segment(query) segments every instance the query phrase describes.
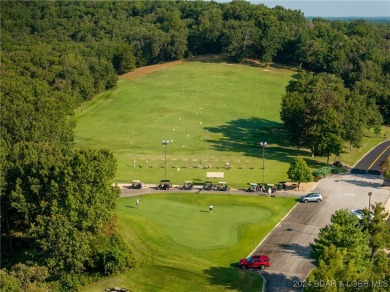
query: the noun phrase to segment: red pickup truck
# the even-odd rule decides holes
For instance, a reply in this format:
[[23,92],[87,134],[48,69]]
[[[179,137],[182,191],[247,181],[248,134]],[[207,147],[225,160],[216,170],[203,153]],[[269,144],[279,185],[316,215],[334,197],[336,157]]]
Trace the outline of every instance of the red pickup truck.
[[244,270],[248,268],[258,268],[263,269],[270,266],[270,260],[268,256],[264,255],[255,255],[244,259],[241,259],[239,262],[239,268],[244,269]]

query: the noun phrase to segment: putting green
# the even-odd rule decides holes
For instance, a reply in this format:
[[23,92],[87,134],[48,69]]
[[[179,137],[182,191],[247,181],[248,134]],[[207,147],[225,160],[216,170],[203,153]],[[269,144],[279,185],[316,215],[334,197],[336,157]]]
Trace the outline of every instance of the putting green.
[[[179,292],[196,291],[208,291],[212,292],[229,291],[260,291],[262,286],[262,279],[257,275],[250,273],[244,272],[236,268],[237,260],[248,255],[296,203],[295,198],[287,197],[244,196],[231,194],[181,193],[177,192],[171,193],[165,192],[131,197],[119,198],[117,211],[118,221],[118,230],[126,243],[131,247],[136,262],[136,266],[124,273],[111,276],[90,284],[84,291],[103,291],[107,288],[117,286],[130,288],[135,291],[175,291]],[[212,214],[208,214],[208,206],[211,202],[215,206]],[[136,209],[136,198],[140,199],[140,209]]]
[[145,196],[140,198],[141,204],[140,208],[135,208],[135,198],[128,198],[125,204],[119,207],[123,211],[127,211],[147,218],[161,225],[172,239],[182,245],[193,248],[206,249],[211,249],[227,247],[235,244],[238,240],[238,233],[239,227],[245,224],[259,222],[266,219],[273,214],[270,210],[257,206],[215,205],[212,214],[208,210],[208,204],[201,205]]

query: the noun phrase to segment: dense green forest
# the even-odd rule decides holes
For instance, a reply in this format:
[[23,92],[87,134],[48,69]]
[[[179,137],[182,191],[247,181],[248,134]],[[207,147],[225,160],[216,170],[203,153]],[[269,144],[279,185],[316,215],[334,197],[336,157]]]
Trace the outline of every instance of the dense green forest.
[[[119,75],[138,67],[205,54],[223,54],[238,62],[250,57],[266,64],[277,62],[313,72],[301,74],[297,82],[289,84],[284,102],[288,105],[298,94],[308,101],[307,84],[314,90],[323,88],[322,84],[331,84],[349,98],[340,102],[335,98],[338,110],[352,109],[338,118],[338,111],[327,111],[339,124],[361,117],[350,131],[338,129],[336,134],[357,147],[360,142],[354,140],[357,128],[377,126],[382,123],[390,124],[390,23],[370,23],[364,20],[344,21],[331,21],[317,18],[309,20],[299,11],[288,10],[278,5],[272,9],[242,1],[227,3],[195,1],[55,1],[1,1],[2,70],[1,83],[1,234],[2,268],[2,283],[16,290],[31,287],[38,289],[51,285],[57,289],[74,290],[95,275],[108,275],[130,267],[133,263],[130,251],[126,250],[115,230],[116,223],[114,213],[118,190],[111,185],[116,165],[113,155],[105,150],[80,150],[73,147],[74,127],[69,119],[75,108],[98,93],[115,86]],[[314,138],[291,136],[290,142],[311,147],[316,154],[327,155],[339,149],[320,149],[315,145],[304,143]],[[297,112],[285,113],[285,121],[293,120]],[[358,103],[358,110],[355,114],[348,116]]]

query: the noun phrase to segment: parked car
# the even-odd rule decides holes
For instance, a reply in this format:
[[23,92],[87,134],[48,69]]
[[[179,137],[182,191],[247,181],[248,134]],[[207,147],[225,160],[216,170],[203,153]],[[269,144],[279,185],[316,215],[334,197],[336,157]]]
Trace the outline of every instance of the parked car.
[[310,202],[319,202],[323,200],[323,198],[321,194],[319,193],[310,193],[306,195],[301,197],[300,200],[300,201],[305,203]]
[[[350,214],[355,216],[360,220],[362,220],[364,216],[364,210],[360,209],[355,209],[357,210],[352,210],[351,209]],[[374,216],[371,212],[370,215],[371,220]],[[368,210],[367,211],[368,213]]]
[[270,266],[270,260],[268,256],[266,255],[254,255],[247,258],[243,259],[240,260],[238,264],[240,269],[254,268],[258,268],[263,269]]

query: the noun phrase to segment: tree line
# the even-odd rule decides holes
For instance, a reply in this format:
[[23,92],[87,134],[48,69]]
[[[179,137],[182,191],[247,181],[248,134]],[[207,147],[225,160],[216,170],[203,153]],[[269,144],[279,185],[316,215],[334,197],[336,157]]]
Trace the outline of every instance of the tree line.
[[361,20],[344,22],[319,19],[307,20],[300,11],[292,11],[279,6],[271,8],[242,1],[219,3],[212,1],[54,1],[2,1],[1,33],[2,37],[1,163],[1,251],[2,261],[1,282],[5,290],[12,291],[34,289],[75,290],[95,275],[108,275],[134,265],[131,254],[116,231],[115,207],[119,189],[111,186],[115,174],[116,164],[113,154],[106,150],[81,150],[74,147],[74,125],[71,119],[75,108],[98,93],[115,86],[120,75],[138,67],[205,54],[223,54],[238,62],[250,57],[265,63],[278,62],[295,66],[315,73],[302,73],[287,86],[282,106],[281,117],[287,128],[291,142],[299,147],[309,147],[314,155],[328,155],[339,152],[341,140],[358,147],[363,128],[390,122],[389,72],[390,68],[389,47],[390,26],[386,23],[373,23]]
[[248,58],[254,58],[266,63],[275,62],[294,65],[314,72],[325,72],[341,78],[348,89],[358,86],[363,94],[373,99],[386,123],[390,123],[389,79],[390,61],[389,53],[390,43],[390,25],[386,23],[375,23],[362,20],[346,21],[330,21],[319,18],[309,20],[299,11],[286,9],[280,6],[269,8],[262,4],[253,4],[243,1],[233,1],[229,3],[219,3],[212,1],[107,1],[82,2],[64,1],[52,2],[30,1],[26,2],[10,1],[2,4],[2,17],[3,67],[29,77],[45,80],[57,90],[67,92],[81,100],[89,99],[95,94],[116,84],[116,75],[128,72],[137,67],[204,54],[224,54],[238,61]]
[[286,93],[282,98],[282,103],[280,115],[287,131],[290,142],[299,147],[308,147],[311,151],[312,155],[328,157],[333,154],[340,155],[345,141],[349,143],[350,147],[360,147],[364,135],[364,131],[368,128],[374,128],[374,132],[379,134],[383,119],[379,112],[374,99],[365,95],[360,82],[351,89],[346,88],[341,78],[329,73],[321,73],[315,74],[310,72],[308,73],[301,73],[296,79],[291,81],[286,88]]

